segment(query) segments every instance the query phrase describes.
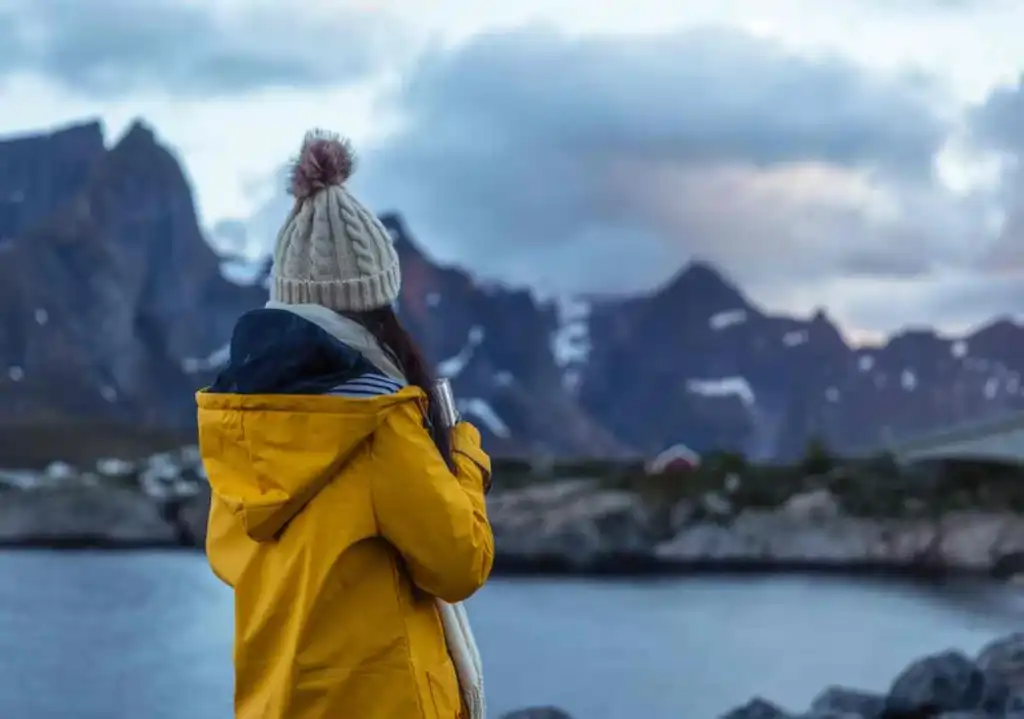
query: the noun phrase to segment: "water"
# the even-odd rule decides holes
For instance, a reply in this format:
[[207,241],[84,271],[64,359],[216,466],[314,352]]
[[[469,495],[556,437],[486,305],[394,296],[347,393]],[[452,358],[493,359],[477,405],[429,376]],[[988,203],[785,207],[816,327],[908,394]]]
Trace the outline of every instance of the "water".
[[[913,657],[951,645],[974,651],[987,640],[1020,627],[1024,604],[1010,587],[948,587],[941,590],[820,578],[777,577],[773,578],[708,578],[619,584],[561,580],[495,580],[471,602],[471,612],[487,670],[488,698],[495,714],[530,704],[555,703],[582,719],[676,719],[681,716],[708,719],[758,693],[801,708],[826,684],[841,683],[880,689]],[[231,594],[209,574],[202,556],[185,553],[80,553],[0,552],[0,637],[4,671],[0,673],[0,717],[48,719],[214,719],[231,716]]]

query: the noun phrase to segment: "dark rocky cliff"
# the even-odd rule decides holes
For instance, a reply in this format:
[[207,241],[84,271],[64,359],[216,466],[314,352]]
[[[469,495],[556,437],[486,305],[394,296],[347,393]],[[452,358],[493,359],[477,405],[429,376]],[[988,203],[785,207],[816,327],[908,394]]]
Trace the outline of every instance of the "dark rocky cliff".
[[218,257],[204,240],[197,225],[190,189],[177,162],[144,125],[136,124],[113,146],[105,149],[100,125],[90,122],[45,136],[13,140],[0,144],[0,228],[3,244],[0,256],[0,327],[0,422],[13,423],[75,419],[160,426],[188,426],[194,413],[191,392],[210,375],[201,360],[225,344],[234,316],[262,300],[262,289],[229,284],[220,274]]

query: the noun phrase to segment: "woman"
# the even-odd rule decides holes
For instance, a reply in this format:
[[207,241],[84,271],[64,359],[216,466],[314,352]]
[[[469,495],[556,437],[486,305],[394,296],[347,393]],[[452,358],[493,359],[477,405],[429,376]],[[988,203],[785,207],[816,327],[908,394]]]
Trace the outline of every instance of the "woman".
[[292,174],[291,192],[296,202],[276,242],[270,304],[241,317],[233,332],[229,364],[212,387],[198,393],[200,446],[213,493],[207,543],[209,560],[216,575],[235,589],[235,712],[238,719],[454,719],[478,713],[462,695],[453,659],[451,603],[462,602],[485,583],[493,562],[493,539],[483,500],[491,466],[476,429],[463,421],[447,432],[429,400],[430,373],[391,308],[400,293],[398,258],[386,229],[343,186],[353,167],[348,146],[330,135],[308,134]]

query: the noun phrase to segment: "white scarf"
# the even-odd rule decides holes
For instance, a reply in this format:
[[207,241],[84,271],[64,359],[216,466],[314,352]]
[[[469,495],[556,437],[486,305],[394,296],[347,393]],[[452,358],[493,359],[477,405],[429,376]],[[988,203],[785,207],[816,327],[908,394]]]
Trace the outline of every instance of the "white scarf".
[[[464,702],[469,712],[469,719],[485,719],[486,715],[482,661],[469,621],[468,615],[462,602],[451,604],[437,598],[437,608],[443,627],[448,651],[455,668]],[[391,357],[386,353],[368,330],[356,322],[319,305],[309,304],[299,304],[291,305],[273,301],[267,303],[267,308],[287,310],[315,324],[348,346],[358,351],[372,364],[391,378],[406,383],[406,379]]]

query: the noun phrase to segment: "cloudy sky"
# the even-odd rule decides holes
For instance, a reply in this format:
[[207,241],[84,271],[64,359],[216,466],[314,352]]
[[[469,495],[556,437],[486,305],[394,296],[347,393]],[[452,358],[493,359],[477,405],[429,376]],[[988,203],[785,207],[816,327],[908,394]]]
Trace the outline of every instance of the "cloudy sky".
[[16,134],[101,115],[113,140],[136,115],[146,118],[186,164],[207,229],[235,219],[246,224],[252,246],[267,245],[284,211],[281,170],[310,126],[332,128],[352,137],[361,157],[353,188],[372,208],[403,211],[413,232],[435,257],[467,266],[482,276],[559,292],[633,292],[657,287],[694,256],[716,261],[762,305],[804,313],[821,304],[857,335],[931,322],[954,332],[997,314],[1024,313],[1024,184],[1015,160],[1024,147],[1024,45],[1019,42],[1024,3],[1013,0],[724,0],[710,3],[657,0],[435,0],[305,0],[0,0],[0,135]]

